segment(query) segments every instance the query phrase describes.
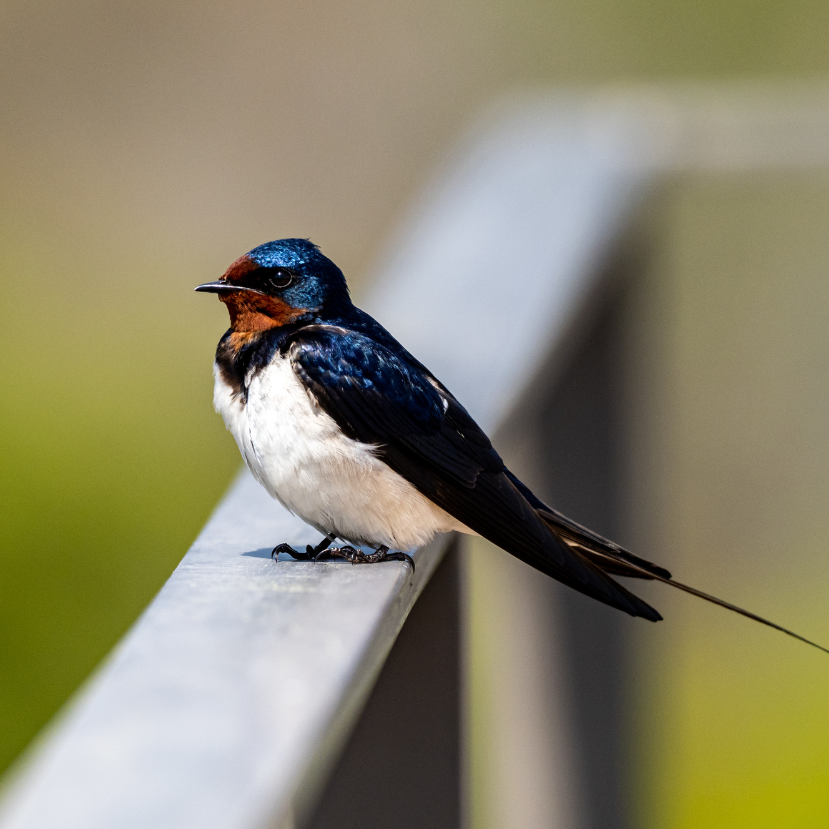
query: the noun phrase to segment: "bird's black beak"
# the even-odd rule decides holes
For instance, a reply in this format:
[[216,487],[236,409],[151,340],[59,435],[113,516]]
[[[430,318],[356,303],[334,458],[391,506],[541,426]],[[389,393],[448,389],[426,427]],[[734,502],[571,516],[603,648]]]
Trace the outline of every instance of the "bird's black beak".
[[238,285],[221,281],[207,283],[197,286],[194,290],[198,292],[227,293],[236,291],[252,293],[267,296],[263,291],[248,286]]
[[205,292],[220,293],[238,290],[240,289],[236,286],[220,281],[216,281],[197,286],[194,290],[198,292]]

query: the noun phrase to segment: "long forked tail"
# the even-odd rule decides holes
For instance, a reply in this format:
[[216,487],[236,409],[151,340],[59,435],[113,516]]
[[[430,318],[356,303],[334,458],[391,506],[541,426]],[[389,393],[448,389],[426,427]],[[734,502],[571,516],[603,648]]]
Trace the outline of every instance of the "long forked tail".
[[667,569],[639,557],[617,544],[565,516],[541,501],[518,479],[508,471],[508,476],[532,505],[551,531],[570,546],[576,549],[586,558],[609,575],[659,581],[774,629],[827,653],[829,649],[793,631],[738,606],[675,580]]
[[756,614],[740,607],[670,578],[650,573],[650,578],[657,580],[731,611],[779,631],[818,649],[829,654],[829,649],[818,644],[795,632]]
[[[591,561],[606,572],[618,575],[659,581],[779,631],[827,653],[829,649],[795,632],[743,608],[675,580],[667,570],[638,557],[615,544],[589,531],[589,536],[576,539],[578,525],[568,519],[563,519],[574,528],[572,532],[562,532],[560,514],[547,515],[545,510],[539,512],[554,532],[562,535],[567,543],[577,548]],[[610,545],[601,549],[604,544]]]

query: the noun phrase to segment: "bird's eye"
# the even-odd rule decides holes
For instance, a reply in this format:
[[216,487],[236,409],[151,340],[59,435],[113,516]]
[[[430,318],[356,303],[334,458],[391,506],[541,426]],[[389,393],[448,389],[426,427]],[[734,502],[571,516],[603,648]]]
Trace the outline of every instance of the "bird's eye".
[[277,289],[284,289],[291,285],[294,278],[294,274],[290,269],[278,267],[270,270],[268,277],[268,282],[271,287]]

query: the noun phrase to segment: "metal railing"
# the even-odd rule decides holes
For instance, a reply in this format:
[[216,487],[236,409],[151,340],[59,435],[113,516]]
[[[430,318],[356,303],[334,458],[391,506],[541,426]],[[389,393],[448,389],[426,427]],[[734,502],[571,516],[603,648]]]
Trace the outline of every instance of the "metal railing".
[[[167,583],[116,649],[21,761],[8,781],[0,811],[2,829],[252,829],[261,827],[458,826],[461,816],[461,607],[458,562],[449,536],[415,552],[416,574],[400,562],[368,567],[271,561],[270,550],[277,542],[314,543],[318,535],[282,509],[246,473],[241,475]],[[504,107],[484,121],[441,173],[392,246],[366,306],[457,395],[483,427],[532,461],[550,450],[549,417],[543,430],[527,419],[556,384],[578,376],[587,384],[580,411],[562,414],[565,422],[589,415],[594,425],[580,439],[610,442],[602,380],[613,346],[607,340],[617,288],[637,267],[631,243],[649,197],[666,177],[697,170],[824,166],[829,162],[829,95],[820,90],[773,96],[744,89],[720,94],[675,91],[531,99]],[[568,709],[569,730],[537,724],[549,754],[540,815],[551,825],[609,826],[620,811],[620,783],[607,785],[598,806],[577,764],[563,764],[554,758],[592,749],[589,720]],[[619,647],[611,631],[576,626],[564,634],[591,637],[610,665]],[[530,672],[524,688],[529,709],[545,698],[543,679]],[[612,735],[616,714],[606,706],[592,715]],[[613,513],[613,492],[592,505],[604,517]],[[395,642],[424,587],[428,592]],[[584,677],[584,688],[615,679]],[[543,614],[545,597],[527,612]]]

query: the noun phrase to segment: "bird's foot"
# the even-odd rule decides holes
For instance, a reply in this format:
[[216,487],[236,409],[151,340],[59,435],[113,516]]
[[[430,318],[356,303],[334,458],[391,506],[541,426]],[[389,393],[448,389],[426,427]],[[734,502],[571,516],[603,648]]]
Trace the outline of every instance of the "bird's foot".
[[335,539],[329,536],[325,538],[316,546],[306,545],[306,552],[301,552],[295,549],[286,543],[278,544],[272,551],[271,556],[275,561],[280,553],[285,553],[300,561],[308,561],[315,560]]
[[289,555],[295,559],[305,561],[311,560],[310,550],[312,549],[309,544],[307,548],[308,552],[303,553],[295,549],[287,543],[278,544],[272,551],[271,556],[275,561],[281,553]]
[[384,546],[379,547],[374,553],[367,554],[349,545],[341,547],[324,549],[314,557],[314,561],[321,561],[333,558],[340,558],[349,561],[353,564],[372,564],[387,561],[405,561],[411,566],[413,573],[415,569],[414,561],[410,555],[402,552],[390,552],[388,548]]

